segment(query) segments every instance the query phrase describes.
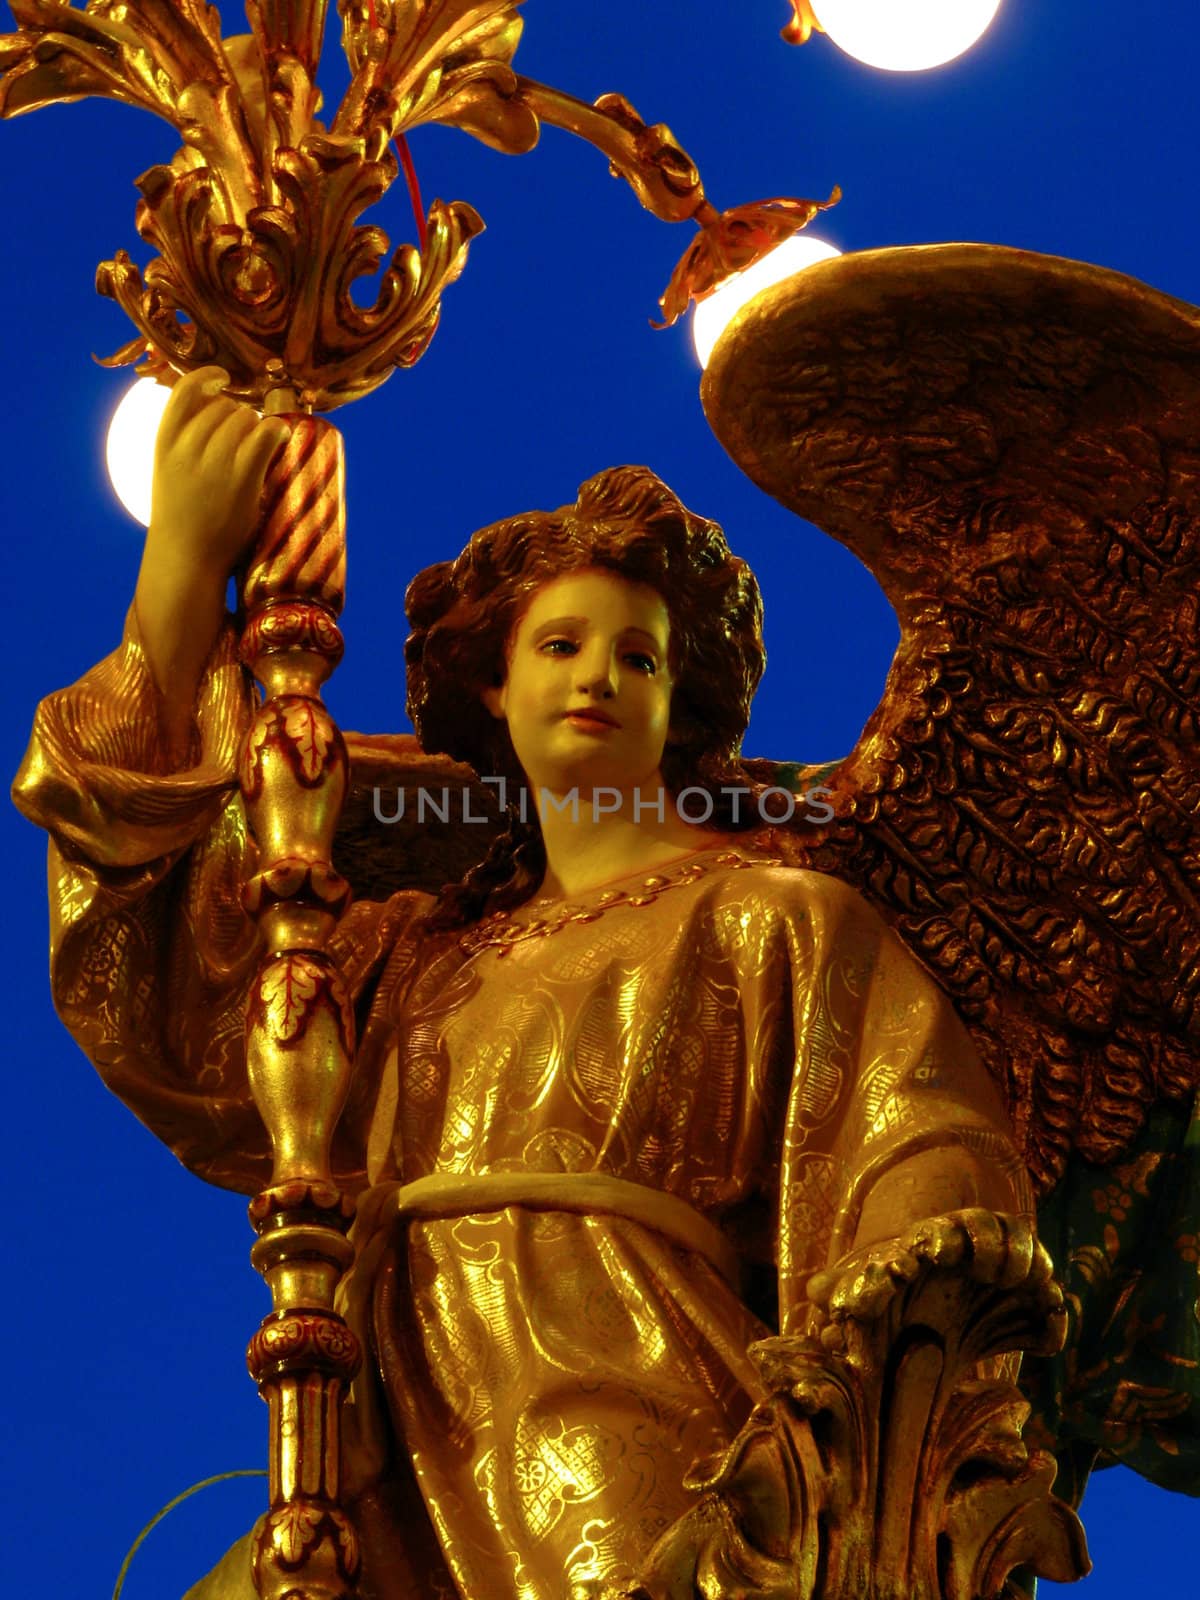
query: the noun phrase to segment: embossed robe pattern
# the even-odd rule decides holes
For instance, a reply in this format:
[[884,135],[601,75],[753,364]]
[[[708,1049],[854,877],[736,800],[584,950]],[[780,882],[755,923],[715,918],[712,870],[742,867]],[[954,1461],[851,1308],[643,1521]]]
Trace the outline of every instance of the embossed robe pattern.
[[[690,1499],[681,1481],[692,1462],[729,1442],[759,1393],[747,1346],[762,1335],[770,1297],[755,1292],[778,1268],[779,1318],[795,1327],[804,1318],[806,1277],[852,1243],[860,1207],[874,1182],[915,1149],[964,1144],[1024,1183],[1000,1103],[947,999],[858,895],[835,880],[760,859],[731,843],[564,903],[534,902],[461,931],[429,935],[420,926],[431,900],[413,892],[351,906],[335,943],[358,1006],[359,1042],[353,1092],[335,1142],[340,1180],[363,1196],[343,1303],[372,1350],[349,1419],[348,1465],[365,1547],[364,1596],[454,1596],[560,1600],[624,1577]],[[24,808],[51,831],[55,1003],[109,1085],[201,1177],[253,1193],[270,1169],[242,1064],[242,999],[255,962],[254,931],[237,902],[247,832],[231,774],[249,693],[226,638],[201,691],[194,760],[182,773],[157,771],[155,693],[134,635],[110,659],[41,708],[19,790]],[[393,1218],[397,1186],[431,1178],[457,1197],[448,1214]]]

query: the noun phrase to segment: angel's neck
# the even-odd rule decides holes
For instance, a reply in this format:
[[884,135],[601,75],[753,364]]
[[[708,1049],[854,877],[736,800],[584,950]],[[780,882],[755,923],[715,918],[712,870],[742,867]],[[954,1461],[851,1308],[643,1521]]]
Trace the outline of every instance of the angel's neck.
[[709,848],[721,841],[721,834],[687,822],[680,814],[671,793],[656,774],[653,780],[619,795],[612,789],[570,791],[562,796],[543,789],[537,791],[536,804],[547,856],[547,868],[539,896],[557,899],[578,896],[640,871],[653,871],[693,851]]

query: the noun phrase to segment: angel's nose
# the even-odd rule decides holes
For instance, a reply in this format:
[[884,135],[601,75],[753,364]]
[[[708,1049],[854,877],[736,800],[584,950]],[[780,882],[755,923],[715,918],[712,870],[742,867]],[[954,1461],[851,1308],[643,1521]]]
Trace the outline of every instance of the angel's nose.
[[615,696],[617,685],[617,657],[615,648],[597,640],[585,647],[577,659],[578,665],[577,687],[580,691],[601,698],[611,698]]

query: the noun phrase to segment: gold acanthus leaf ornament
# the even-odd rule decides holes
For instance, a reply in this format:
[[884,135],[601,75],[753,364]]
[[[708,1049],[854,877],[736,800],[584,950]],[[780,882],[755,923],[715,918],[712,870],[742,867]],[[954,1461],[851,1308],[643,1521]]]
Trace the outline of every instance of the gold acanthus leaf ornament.
[[299,762],[301,781],[311,784],[325,771],[333,742],[332,729],[327,717],[319,714],[316,701],[298,696],[283,703],[281,713],[284,730],[294,749]]
[[1002,1600],[1019,1592],[1011,1580],[1020,1567],[1059,1583],[1075,1582],[1090,1566],[1083,1530],[1071,1508],[1051,1493],[1057,1463],[1021,1438],[1029,1407],[1013,1383],[1015,1351],[1049,1354],[1060,1348],[1066,1324],[1063,1296],[1028,1218],[971,1209],[919,1222],[899,1237],[856,1253],[811,1280],[809,1323],[750,1346],[766,1393],[729,1447],[694,1466],[685,1481],[697,1501],[656,1543],[635,1583],[621,1592],[621,1600],[701,1600],[712,1595],[764,1600]]
[[416,0],[342,0],[343,47],[355,75],[332,128],[336,134],[393,137],[420,123],[441,122],[457,126],[504,153],[519,154],[532,149],[540,135],[537,114],[519,99],[519,79],[510,66],[524,26],[511,0]]
[[271,1530],[272,1540],[286,1564],[294,1566],[299,1565],[306,1551],[318,1539],[323,1518],[319,1509],[307,1505],[289,1504],[271,1520]]
[[305,407],[326,410],[367,393],[399,366],[412,366],[437,330],[442,289],[461,273],[469,241],[484,228],[478,214],[466,202],[432,203],[427,220],[425,251],[403,244],[384,268],[373,305],[363,307],[352,296],[354,281],[377,271],[389,246],[382,229],[354,225],[356,216],[383,194],[396,175],[396,162],[386,149],[377,163],[365,160],[361,142],[309,137],[298,150],[280,151],[276,173],[285,204],[254,209],[244,226],[220,222],[220,201],[203,166],[176,176],[173,168],[154,168],[139,181],[145,197],[137,212],[138,231],[161,252],[143,275],[124,251],[98,268],[97,287],[119,303],[143,335],[106,364],[121,365],[149,351],[146,370],[154,374],[217,363],[231,373],[230,391],[260,405],[271,388],[287,385]]
[[654,326],[669,327],[685,313],[691,301],[706,299],[727,279],[745,270],[781,243],[806,227],[820,212],[836,205],[842,198],[841,189],[835,186],[826,202],[779,197],[736,207],[702,220],[701,232],[692,242],[675,269],[660,302],[664,320]]
[[[695,165],[663,124],[647,124],[620,95],[604,95],[594,106],[517,74],[511,64],[523,30],[518,0],[339,0],[344,45],[352,82],[329,123],[322,122],[315,78],[324,28],[326,0],[247,0],[251,34],[222,40],[217,10],[197,0],[92,0],[82,9],[57,0],[14,0],[18,33],[0,37],[0,118],[95,94],[150,110],[175,126],[184,144],[169,165],[154,166],[139,179],[138,233],[159,254],[143,270],[123,251],[99,267],[96,286],[122,306],[139,333],[106,363],[119,366],[145,358],[143,370],[163,378],[217,362],[231,373],[230,392],[262,407],[274,390],[305,409],[328,410],[371,391],[395,369],[419,360],[437,327],[442,290],[456,279],[483,221],[466,202],[434,203],[422,228],[422,247],[404,244],[393,253],[384,232],[357,219],[388,190],[399,170],[390,146],[423,122],[455,125],[499,151],[518,155],[534,148],[543,122],[558,126],[594,144],[653,214],[665,221],[695,220],[707,232],[690,256],[687,293],[702,292],[801,226],[820,208],[814,201],[774,201],[721,214],[707,201]],[[375,298],[351,291],[369,276]]]

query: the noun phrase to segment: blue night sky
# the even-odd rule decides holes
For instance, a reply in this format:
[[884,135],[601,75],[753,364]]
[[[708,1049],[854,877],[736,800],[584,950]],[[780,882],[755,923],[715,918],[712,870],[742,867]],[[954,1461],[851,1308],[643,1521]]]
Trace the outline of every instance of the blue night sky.
[[[470,200],[489,225],[444,303],[444,323],[420,366],[345,413],[351,526],[347,653],[328,698],[347,727],[394,728],[402,719],[402,591],[414,569],[457,551],[472,529],[505,513],[567,501],[585,476],[618,461],[649,462],[698,510],[721,521],[764,582],[770,664],[747,751],[814,762],[846,752],[878,698],[898,630],[872,578],[839,546],[762,496],[727,459],[706,428],[687,332],[651,330],[656,299],[691,233],[650,219],[593,150],[549,129],[532,156],[506,159],[449,130],[424,129],[411,140],[426,196]],[[779,42],[783,0],[528,0],[520,69],[586,98],[620,89],[649,120],[665,120],[696,160],[719,207],[784,193],[822,197],[839,182],[847,198],[815,229],[846,250],[929,241],[984,240],[1105,264],[1188,301],[1200,300],[1200,232],[1195,209],[1195,86],[1200,73],[1200,19],[1177,0],[1005,0],[991,33],[960,62],[926,75],[895,77],[855,65],[822,40],[798,51]],[[6,1589],[15,1594],[106,1596],[133,1535],[161,1504],[198,1478],[265,1462],[265,1412],[245,1375],[242,1351],[266,1304],[249,1262],[244,1202],[192,1179],[103,1088],[55,1020],[47,997],[43,841],[10,810],[2,820],[11,876],[5,968],[14,1002],[9,1051],[10,1282],[15,1292],[4,1326],[14,1481],[8,1491]],[[101,460],[105,421],[129,379],[92,364],[131,336],[119,310],[91,292],[95,263],[124,245],[138,257],[131,179],[174,149],[173,131],[126,107],[88,101],[0,126],[4,229],[0,355],[8,384],[4,522],[10,567],[3,765],[15,771],[37,697],[76,676],[117,642],[139,559],[140,531],[109,493]],[[1115,1470],[1097,1478],[1083,1507],[1097,1570],[1077,1591],[1086,1600],[1114,1600],[1148,1579],[1164,1595],[1193,1582],[1200,1509]],[[263,1485],[249,1478],[196,1498],[151,1536],[126,1585],[126,1600],[173,1600],[258,1514]],[[378,215],[395,240],[412,234],[401,185]]]

